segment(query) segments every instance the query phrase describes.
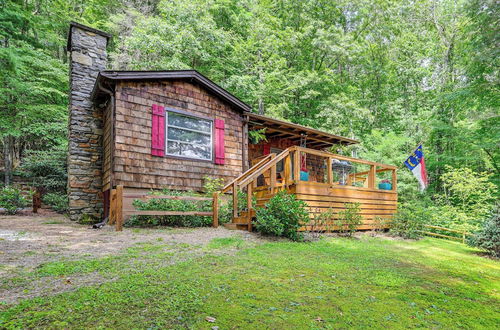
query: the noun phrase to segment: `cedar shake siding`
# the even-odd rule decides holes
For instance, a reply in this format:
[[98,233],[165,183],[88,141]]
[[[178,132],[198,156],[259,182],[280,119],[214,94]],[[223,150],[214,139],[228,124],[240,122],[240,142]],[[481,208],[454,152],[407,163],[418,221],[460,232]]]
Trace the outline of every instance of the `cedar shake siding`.
[[[224,101],[195,82],[189,82],[181,80],[139,82],[129,81],[117,81],[115,87],[116,108],[115,129],[113,185],[122,185],[127,188],[158,189],[165,188],[183,190],[202,190],[204,176],[222,178],[227,182],[243,173],[243,154],[247,148],[247,142],[242,139],[245,125],[242,112],[237,110],[231,105]],[[152,156],[152,108],[153,104],[165,107],[167,111],[173,109],[195,117],[208,118],[214,121],[221,118],[224,122],[224,164],[215,164],[215,153],[211,161],[198,160],[169,156]],[[215,133],[211,134],[215,141]]]

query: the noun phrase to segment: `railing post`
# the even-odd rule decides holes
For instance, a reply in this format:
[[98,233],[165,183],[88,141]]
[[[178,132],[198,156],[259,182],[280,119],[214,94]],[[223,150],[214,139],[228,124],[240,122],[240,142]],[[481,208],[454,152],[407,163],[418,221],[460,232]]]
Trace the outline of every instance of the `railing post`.
[[289,154],[285,157],[284,162],[284,185],[287,186],[289,185],[292,180],[291,175],[291,155]]
[[396,169],[392,169],[392,189],[393,191],[397,191],[397,176]]
[[333,172],[332,167],[333,159],[332,157],[328,157],[327,160],[327,178],[328,184],[333,185]]
[[123,227],[123,186],[119,184],[116,188],[116,213],[115,218],[116,216],[115,226],[115,230],[118,231],[122,231]]
[[375,182],[376,170],[375,165],[371,165],[370,168],[368,176],[368,188],[373,189],[375,188]]
[[294,181],[297,183],[301,182],[300,181],[300,149],[296,149],[296,150],[294,153]]
[[[276,175],[277,177],[276,168],[276,164],[275,164],[271,167],[270,172],[270,183],[271,193],[273,193],[276,185]],[[271,161],[277,156],[273,154],[271,157]]]
[[218,192],[214,192],[213,195],[213,202],[212,206],[213,216],[213,224],[212,224],[214,228],[217,228],[219,224],[218,221],[218,204],[219,194]]
[[233,193],[233,218],[239,217],[238,216],[238,201],[237,186],[236,182],[234,183],[233,184],[233,189],[232,187]]
[[252,199],[253,195],[252,188],[252,184],[248,184],[247,187],[247,221],[248,231],[252,231],[252,222],[251,224],[252,216]]

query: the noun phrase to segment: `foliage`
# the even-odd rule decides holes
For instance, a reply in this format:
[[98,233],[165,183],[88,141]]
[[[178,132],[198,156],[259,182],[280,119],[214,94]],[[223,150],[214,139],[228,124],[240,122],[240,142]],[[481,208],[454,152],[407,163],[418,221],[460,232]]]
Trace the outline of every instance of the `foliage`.
[[333,225],[336,214],[333,208],[329,208],[326,210],[316,209],[316,211],[308,226],[308,231],[313,239],[318,239],[322,233],[333,231],[335,229]]
[[60,193],[55,192],[51,193],[47,193],[42,196],[42,202],[50,206],[53,210],[59,213],[67,213],[69,209],[69,202],[67,194],[63,193]]
[[477,173],[468,168],[453,168],[446,165],[445,172],[441,177],[443,184],[444,194],[437,197],[440,204],[447,206],[451,206],[464,215],[463,222],[471,222],[475,224],[479,223],[490,213],[492,204],[497,188],[492,182],[489,182],[490,175],[486,173]]
[[62,149],[63,150],[37,151],[32,150],[26,152],[21,168],[22,174],[30,180],[33,187],[41,188],[46,191],[53,192],[65,192],[67,181],[67,157],[66,150]]
[[337,217],[335,220],[336,227],[341,234],[345,234],[350,238],[356,230],[358,226],[362,224],[362,219],[360,207],[360,203],[344,203],[344,209],[339,212]]
[[261,128],[263,129],[258,129],[250,130],[248,131],[249,141],[249,142],[253,144],[257,144],[261,142],[262,141],[267,141],[267,139],[265,133],[266,128]]
[[[233,213],[233,207],[232,198],[224,198],[223,196],[219,196],[219,223],[223,224],[224,223],[228,223],[232,221]],[[247,209],[247,196],[245,192],[238,190],[237,196],[238,214]],[[256,200],[254,195],[252,202],[253,206],[255,206]]]
[[217,192],[221,191],[224,186],[224,179],[222,178],[213,178],[208,176],[204,176],[203,178],[204,182],[203,186],[204,190],[207,195],[211,195],[215,192]]
[[7,187],[0,188],[0,208],[4,208],[7,214],[13,215],[17,213],[19,209],[21,209],[27,206],[27,201],[23,196],[20,190],[14,187],[10,186],[5,186]]
[[472,246],[477,247],[487,252],[491,255],[496,257],[500,257],[500,205],[497,204],[492,213],[490,218],[483,223],[482,228],[478,231],[474,233],[474,236],[470,237],[467,243]]
[[256,230],[266,235],[283,236],[288,238],[294,241],[298,241],[302,239],[302,234],[298,232],[298,230],[302,224],[308,221],[308,214],[305,208],[306,204],[302,201],[296,199],[294,195],[289,194],[285,191],[280,191],[275,195],[266,203],[264,208],[257,208],[256,213],[256,219],[254,223]]
[[[196,227],[209,226],[212,222],[212,218],[208,216],[184,215],[177,215],[173,216],[132,216],[124,225],[129,227],[136,226],[157,226],[161,225],[168,226]],[[149,199],[146,201],[135,199],[133,205],[139,210],[172,211],[179,211],[186,212],[190,211],[207,212],[212,212],[212,201],[197,200],[155,199]],[[157,194],[173,196],[200,196],[189,192],[176,191],[165,189],[160,192],[152,192],[153,195]]]
[[398,207],[398,211],[392,220],[390,230],[391,234],[408,239],[416,239],[422,236],[421,232],[424,224],[428,222],[432,211],[427,209],[420,204],[408,203],[401,203]]

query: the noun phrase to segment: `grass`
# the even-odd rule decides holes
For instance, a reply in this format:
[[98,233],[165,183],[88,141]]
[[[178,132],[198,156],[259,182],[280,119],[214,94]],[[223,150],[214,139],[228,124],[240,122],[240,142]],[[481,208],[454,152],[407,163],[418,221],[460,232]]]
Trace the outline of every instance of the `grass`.
[[[213,239],[206,249],[186,246],[172,247],[161,242],[133,246],[121,256],[45,264],[29,276],[59,277],[77,273],[98,272],[105,277],[115,279],[96,286],[89,286],[54,296],[24,300],[17,305],[3,306],[0,322],[0,328],[197,328],[208,329],[215,325],[221,329],[236,328],[378,328],[475,328],[492,329],[497,327],[499,315],[500,265],[497,261],[480,257],[475,250],[458,243],[429,238],[419,241],[393,241],[373,238],[353,239],[328,239],[312,243],[275,242],[256,246],[246,246],[240,238]],[[201,250],[206,253],[179,260],[179,254],[188,254]],[[235,254],[221,255],[214,252],[233,248]],[[206,322],[208,316],[217,319],[214,323]],[[178,257],[176,264],[169,262]]]

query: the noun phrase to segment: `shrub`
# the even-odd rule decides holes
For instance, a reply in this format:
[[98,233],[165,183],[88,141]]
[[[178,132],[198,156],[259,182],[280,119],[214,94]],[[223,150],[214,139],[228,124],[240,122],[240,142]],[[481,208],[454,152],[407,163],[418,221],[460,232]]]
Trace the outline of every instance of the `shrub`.
[[69,202],[68,197],[66,194],[60,193],[48,193],[42,196],[42,202],[48,205],[55,211],[59,213],[64,213],[68,212],[69,206]]
[[496,257],[500,257],[500,207],[498,204],[493,211],[491,217],[486,221],[484,223],[482,227],[479,231],[475,232],[473,236],[469,238],[468,243],[470,245],[484,250],[491,255]]
[[27,201],[22,195],[20,190],[11,186],[7,186],[0,189],[0,207],[5,209],[7,214],[13,215],[17,213],[19,209],[23,208],[23,207],[27,206]]
[[207,176],[203,176],[204,182],[203,186],[205,193],[211,195],[215,192],[221,191],[224,186],[224,179],[222,178],[214,178]]
[[[134,226],[156,226],[160,225],[190,227],[197,227],[208,226],[212,224],[212,218],[209,216],[133,216],[124,225],[129,227]],[[132,204],[139,210],[175,211],[181,211],[185,212],[190,211],[211,212],[212,208],[212,201],[175,200],[169,199],[151,199],[146,201],[136,200]],[[157,194],[175,196],[199,196],[201,195],[190,192],[164,190],[160,192],[152,192],[153,195]]]
[[398,210],[391,222],[391,226],[390,231],[393,235],[398,236],[409,239],[414,239],[422,237],[421,231],[423,228],[423,224],[429,219],[429,215],[426,209],[421,207],[421,205],[415,204],[406,203],[399,205]]
[[30,179],[33,186],[45,191],[65,191],[67,182],[67,154],[65,150],[53,150],[49,151],[27,151],[23,160],[21,167],[22,175]]
[[344,205],[345,209],[339,212],[338,217],[335,222],[337,226],[340,233],[345,234],[350,237],[355,232],[357,228],[362,222],[362,218],[360,212],[360,203],[345,203]]
[[303,236],[298,230],[302,223],[308,222],[308,213],[305,208],[307,205],[302,201],[297,200],[294,195],[289,194],[285,191],[281,191],[274,196],[265,204],[265,208],[257,208],[256,213],[256,220],[254,223],[256,230],[266,235],[281,236],[286,237],[292,240],[297,241],[301,240]]

